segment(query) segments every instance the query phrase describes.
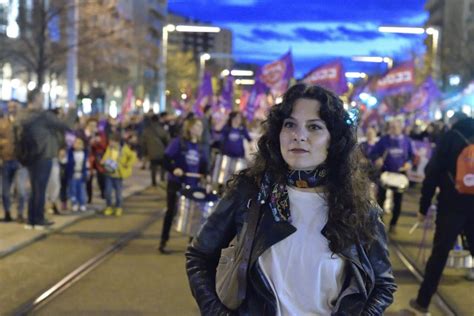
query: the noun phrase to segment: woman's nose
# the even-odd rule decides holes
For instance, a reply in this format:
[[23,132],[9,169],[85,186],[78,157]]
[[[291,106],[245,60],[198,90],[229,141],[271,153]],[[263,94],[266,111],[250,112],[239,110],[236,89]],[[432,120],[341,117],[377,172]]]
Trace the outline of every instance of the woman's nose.
[[295,141],[306,141],[307,139],[307,134],[305,130],[301,128],[296,128],[293,133],[293,137]]

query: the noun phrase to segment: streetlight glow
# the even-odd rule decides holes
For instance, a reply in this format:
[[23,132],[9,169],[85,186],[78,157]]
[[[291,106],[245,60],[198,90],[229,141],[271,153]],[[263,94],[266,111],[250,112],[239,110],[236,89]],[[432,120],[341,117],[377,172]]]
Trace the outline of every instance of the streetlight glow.
[[220,32],[221,29],[218,27],[209,26],[189,25],[177,25],[176,27],[176,31],[179,32],[199,32],[212,33],[216,33]]
[[229,75],[230,73],[231,72],[227,69],[224,69],[221,73],[221,77],[225,77]]
[[346,78],[366,78],[367,76],[367,74],[362,72],[346,72],[345,75]]
[[379,32],[390,33],[394,33],[413,34],[423,34],[425,33],[425,29],[421,27],[408,27],[390,26],[381,26],[378,28]]
[[238,85],[251,85],[255,84],[255,80],[251,79],[238,79],[234,82]]
[[231,70],[230,74],[233,76],[253,76],[254,74],[254,72],[250,70],[243,70],[233,69],[235,70]]
[[201,56],[202,59],[207,61],[208,60],[209,60],[211,59],[211,55],[208,53],[203,53]]
[[373,56],[357,56],[352,58],[353,61],[368,62],[380,63],[384,62],[383,57]]

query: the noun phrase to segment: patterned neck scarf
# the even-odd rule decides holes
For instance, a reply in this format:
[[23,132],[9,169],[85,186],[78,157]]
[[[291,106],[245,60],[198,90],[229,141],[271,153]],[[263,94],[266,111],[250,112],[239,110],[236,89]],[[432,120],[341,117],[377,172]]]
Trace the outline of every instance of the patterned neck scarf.
[[323,185],[327,182],[327,169],[325,165],[322,165],[311,171],[295,170],[290,170],[287,177],[287,182],[284,184],[274,182],[269,172],[265,172],[258,197],[258,201],[269,201],[269,204],[276,222],[286,221],[291,223],[291,217],[287,185],[299,188],[314,188]]

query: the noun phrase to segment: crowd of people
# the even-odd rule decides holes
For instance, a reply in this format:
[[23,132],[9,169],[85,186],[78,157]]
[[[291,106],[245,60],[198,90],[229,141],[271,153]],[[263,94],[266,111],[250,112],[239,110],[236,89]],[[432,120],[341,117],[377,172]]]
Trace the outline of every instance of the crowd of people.
[[[137,161],[150,169],[150,184],[155,187],[166,182],[166,210],[158,249],[161,254],[167,254],[171,228],[177,212],[177,194],[184,188],[205,188],[208,193],[217,186],[211,177],[218,154],[234,159],[249,159],[246,143],[259,141],[248,168],[237,173],[220,189],[222,196],[217,206],[197,235],[191,238],[187,254],[187,270],[192,291],[203,314],[230,314],[236,309],[253,314],[328,314],[335,313],[380,315],[391,302],[396,288],[388,255],[383,218],[387,197],[391,196],[388,234],[396,234],[406,185],[388,183],[380,176],[407,175],[416,169],[425,171],[418,217],[423,222],[438,187],[438,212],[433,250],[426,269],[427,274],[417,297],[409,303],[418,311],[426,311],[435,292],[449,253],[460,233],[466,237],[466,246],[474,256],[474,223],[472,182],[463,192],[458,156],[473,143],[474,120],[458,112],[447,123],[430,122],[425,129],[408,125],[403,118],[394,118],[383,126],[373,125],[367,128],[363,139],[357,139],[358,127],[336,95],[320,87],[297,84],[286,92],[281,103],[274,105],[254,138],[240,112],[234,111],[217,120],[212,105],[205,106],[200,116],[188,111],[177,117],[168,113],[127,115],[122,117],[78,116],[75,108],[69,108],[66,114],[58,110],[42,110],[42,94],[36,90],[30,92],[26,109],[13,99],[0,120],[0,157],[2,161],[2,198],[5,222],[16,220],[28,228],[43,229],[54,223],[45,217],[45,205],[55,214],[86,211],[93,198],[96,184],[105,203],[103,215],[123,215],[123,180],[130,176]],[[427,155],[424,165],[412,141],[426,142],[432,156]],[[216,289],[215,282],[235,285],[239,295]],[[17,200],[17,218],[11,216],[13,185]],[[241,268],[233,280],[233,266],[238,263]],[[468,279],[474,280],[474,269],[470,269]]]

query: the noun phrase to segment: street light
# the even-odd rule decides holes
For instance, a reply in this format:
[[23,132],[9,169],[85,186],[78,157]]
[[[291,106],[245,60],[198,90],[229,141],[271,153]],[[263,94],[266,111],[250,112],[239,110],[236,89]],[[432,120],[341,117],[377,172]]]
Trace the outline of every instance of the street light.
[[[162,28],[162,36],[161,51],[159,59],[159,69],[158,88],[160,111],[162,112],[166,110],[166,92],[165,94],[166,86],[167,58],[168,42],[168,38],[169,32],[187,32],[210,33],[216,33],[220,32],[220,28],[211,26],[187,25],[176,25],[168,24]],[[209,59],[205,59],[201,62],[204,62]]]
[[425,28],[421,27],[415,27],[393,26],[381,26],[378,28],[379,32],[389,33],[408,34],[426,34],[432,36],[433,42],[432,48],[433,60],[433,76],[436,80],[438,78],[439,70],[439,61],[438,50],[440,33],[438,28],[433,27],[429,27]]
[[393,59],[389,57],[375,56],[355,56],[351,58],[353,59],[351,60],[361,62],[381,63],[386,63],[389,70],[390,69],[391,69],[393,65]]

